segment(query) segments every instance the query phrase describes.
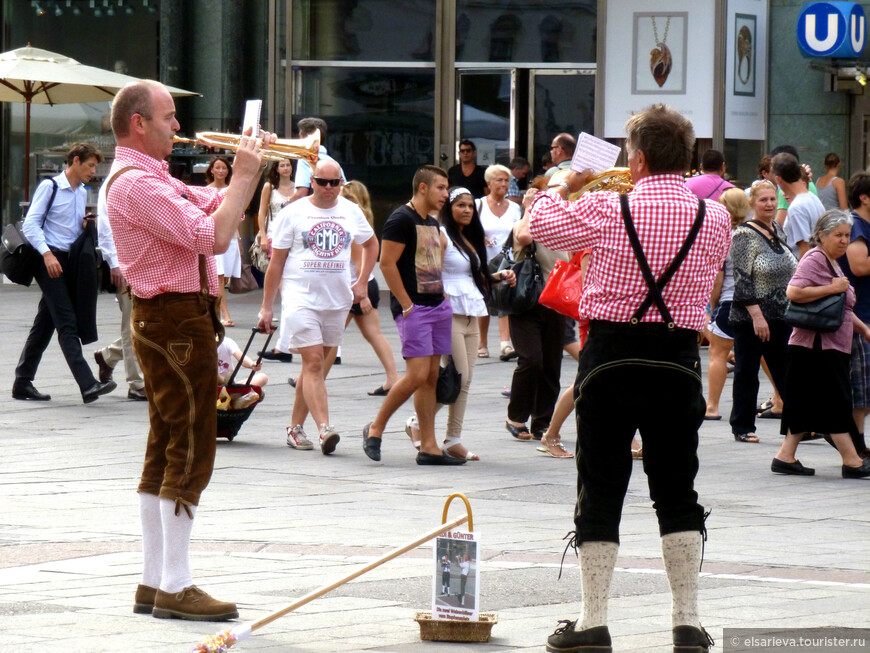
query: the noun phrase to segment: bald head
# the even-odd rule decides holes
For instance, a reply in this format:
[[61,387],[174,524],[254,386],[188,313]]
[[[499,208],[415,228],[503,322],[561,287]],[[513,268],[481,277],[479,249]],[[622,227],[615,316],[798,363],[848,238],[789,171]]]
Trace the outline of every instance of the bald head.
[[[312,191],[311,202],[316,206],[320,208],[331,208],[335,206],[340,193],[341,177],[341,169],[336,161],[329,159],[320,159],[314,167],[312,178]],[[320,182],[324,182],[322,186]]]
[[126,85],[116,95],[112,104],[111,113],[111,124],[116,139],[123,138],[130,134],[130,123],[134,114],[139,114],[147,119],[151,119],[154,90],[165,90],[165,85],[152,80],[140,80]]

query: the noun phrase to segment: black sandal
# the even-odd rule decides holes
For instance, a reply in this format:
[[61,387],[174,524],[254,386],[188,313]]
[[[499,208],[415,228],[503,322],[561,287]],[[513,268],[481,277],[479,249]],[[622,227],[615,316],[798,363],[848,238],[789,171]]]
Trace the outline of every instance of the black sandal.
[[525,425],[518,427],[506,421],[505,426],[506,430],[515,438],[519,440],[526,441],[531,440],[533,437]]

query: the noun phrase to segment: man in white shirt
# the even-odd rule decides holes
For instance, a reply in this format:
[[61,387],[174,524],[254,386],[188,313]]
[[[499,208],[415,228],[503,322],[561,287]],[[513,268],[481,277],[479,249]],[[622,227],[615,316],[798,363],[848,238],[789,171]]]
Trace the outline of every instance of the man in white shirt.
[[[377,259],[379,246],[373,231],[358,206],[340,195],[341,173],[339,165],[333,160],[322,159],[316,164],[312,177],[312,196],[290,204],[280,212],[272,242],[273,254],[266,276],[259,325],[261,331],[272,332],[273,303],[281,282],[282,308],[291,333],[290,345],[302,355],[302,370],[296,382],[296,402],[304,401],[318,425],[321,450],[324,455],[332,453],[341,437],[330,424],[323,362],[342,341],[347,314],[352,304],[366,298],[368,278]],[[287,427],[287,446],[299,449],[312,448],[299,423]],[[362,260],[357,278],[351,286],[348,282],[352,240],[362,246]]]
[[797,259],[801,258],[810,248],[809,243],[817,220],[825,211],[823,204],[816,196],[809,192],[806,182],[802,179],[800,165],[796,157],[787,153],[776,154],[772,161],[772,167],[776,182],[787,199],[791,198],[784,227],[788,244]]
[[75,277],[70,274],[70,250],[84,230],[87,190],[83,187],[95,174],[97,165],[104,157],[91,144],[77,142],[68,150],[65,170],[51,180],[45,180],[37,187],[23,225],[23,232],[28,241],[43,258],[35,277],[42,293],[35,318],[16,367],[12,395],[14,399],[41,401],[51,400],[51,396],[38,392],[33,383],[41,358],[55,331],[66,361],[80,389],[84,403],[94,402],[100,395],[113,391],[116,385],[113,381],[99,382],[84,359],[77,323],[78,319],[74,293]]
[[97,223],[98,243],[102,257],[110,269],[112,285],[115,287],[118,306],[121,313],[121,335],[110,344],[93,353],[99,369],[99,381],[104,382],[112,380],[113,371],[118,362],[123,360],[128,384],[128,399],[139,401],[147,401],[144,389],[144,380],[133,349],[130,324],[132,305],[131,291],[120,269],[106,206],[106,186],[108,178],[99,191],[97,210]]

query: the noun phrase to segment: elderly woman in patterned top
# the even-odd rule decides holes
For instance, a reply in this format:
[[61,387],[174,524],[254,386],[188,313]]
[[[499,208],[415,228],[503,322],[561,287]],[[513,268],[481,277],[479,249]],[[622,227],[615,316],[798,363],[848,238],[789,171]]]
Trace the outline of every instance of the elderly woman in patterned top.
[[775,387],[782,393],[784,387],[787,351],[791,329],[783,319],[788,302],[786,290],[797,265],[797,261],[786,244],[783,230],[775,220],[777,198],[776,187],[770,181],[762,181],[752,186],[749,200],[755,216],[734,230],[731,250],[735,287],[729,319],[734,335],[735,367],[733,385],[733,403],[730,421],[735,440],[739,442],[759,442],[755,430],[756,406],[759,383],[758,376],[761,357],[767,362]]

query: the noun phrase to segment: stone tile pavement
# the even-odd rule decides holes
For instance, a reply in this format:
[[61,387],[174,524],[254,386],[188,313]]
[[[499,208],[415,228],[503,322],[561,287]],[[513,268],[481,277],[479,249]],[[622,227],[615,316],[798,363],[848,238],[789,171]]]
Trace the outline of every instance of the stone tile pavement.
[[[328,383],[332,420],[343,437],[334,456],[289,450],[283,441],[292,398],[286,377],[299,371],[299,363],[267,363],[267,396],[232,442],[219,442],[216,471],[198,513],[191,554],[196,581],[215,596],[238,602],[242,620],[253,621],[349,573],[439,524],[445,497],[458,490],[469,496],[484,558],[480,580],[482,609],[500,615],[488,645],[421,642],[413,613],[430,608],[432,580],[432,547],[422,546],[264,628],[232,650],[288,652],[540,651],[559,618],[575,618],[579,608],[579,572],[569,551],[561,581],[556,581],[566,533],[571,528],[575,475],[573,463],[542,456],[532,444],[515,441],[502,428],[507,402],[499,393],[509,382],[512,366],[490,357],[477,365],[463,438],[483,459],[452,470],[418,467],[402,427],[410,406],[390,422],[380,464],[369,461],[361,450],[361,427],[373,418],[381,399],[365,395],[383,380],[376,358],[353,325]],[[40,296],[37,290],[2,284],[0,288],[0,328],[7,353],[0,361],[0,452],[0,651],[6,653],[62,651],[186,651],[221,625],[159,620],[131,613],[132,594],[139,579],[141,551],[135,489],[147,430],[147,406],[127,400],[123,388],[84,406],[55,342],[47,349],[36,385],[54,398],[46,404],[12,401],[9,395],[16,361]],[[717,641],[725,627],[867,626],[870,598],[868,483],[840,479],[838,455],[823,443],[808,443],[798,450],[802,461],[817,468],[816,478],[783,478],[768,472],[779,443],[778,422],[759,421],[759,445],[737,444],[731,437],[727,419],[702,426],[698,488],[703,505],[712,509],[701,590],[702,621]],[[636,463],[622,522],[622,540],[609,611],[615,651],[670,651],[670,596],[660,560],[659,539],[640,463]],[[119,314],[111,297],[101,296],[98,311],[102,344],[116,337]],[[253,325],[260,299],[258,292],[229,298],[236,324]],[[383,304],[380,323],[397,352],[399,340]],[[574,362],[564,359],[563,388],[572,380]],[[241,326],[227,331],[241,344],[249,333]],[[726,417],[730,408],[729,383],[721,407]],[[563,436],[571,448],[575,429],[569,425]],[[437,425],[443,430],[446,414],[439,414]],[[462,514],[456,502],[450,515]]]

